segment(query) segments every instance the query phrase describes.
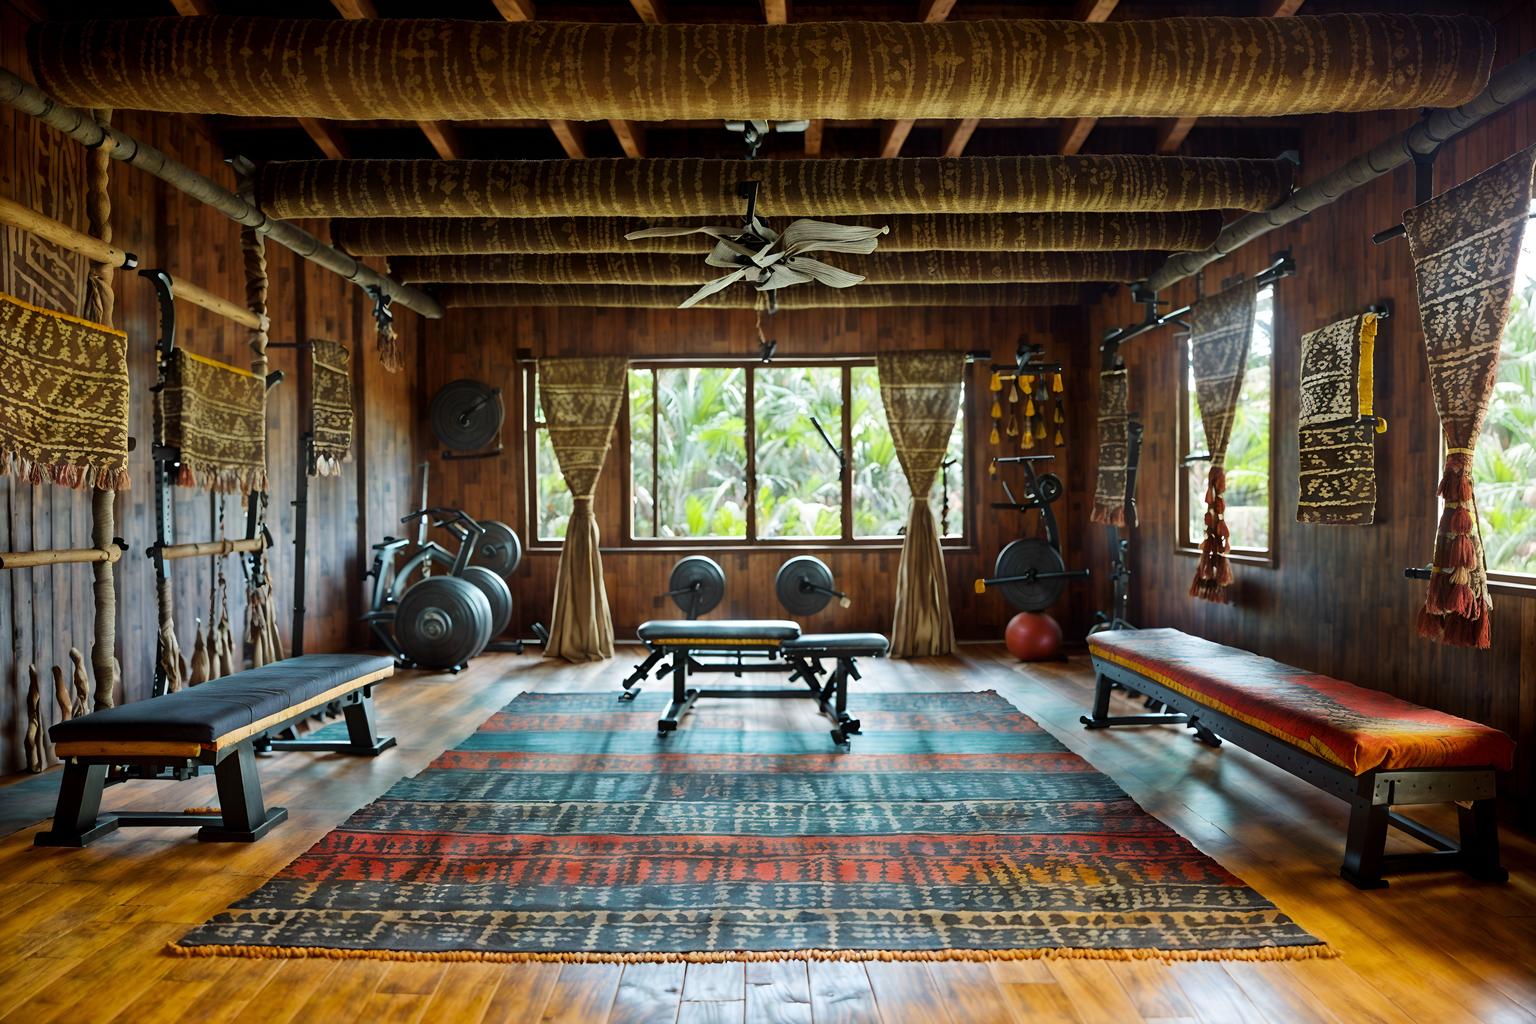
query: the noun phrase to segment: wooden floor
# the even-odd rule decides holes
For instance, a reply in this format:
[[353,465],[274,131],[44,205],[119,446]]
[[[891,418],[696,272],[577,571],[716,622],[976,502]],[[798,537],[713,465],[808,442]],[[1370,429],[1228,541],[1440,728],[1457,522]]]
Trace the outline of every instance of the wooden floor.
[[[996,646],[929,663],[871,663],[858,690],[998,690],[1124,787],[1135,799],[1344,954],[1341,959],[1275,963],[1017,962],[506,965],[304,960],[180,959],[163,954],[161,946],[254,888],[357,808],[461,739],[521,690],[614,690],[632,658],[624,650],[616,663],[571,667],[513,655],[486,656],[458,678],[403,674],[380,697],[380,718],[401,746],[376,760],[294,752],[262,761],[269,803],[289,807],[289,821],[252,846],[202,846],[185,831],[140,829],[116,834],[84,851],[33,850],[32,828],[0,842],[0,1021],[328,1021],[811,1022],[1176,1022],[1536,1021],[1536,843],[1506,833],[1507,886],[1483,886],[1452,875],[1399,878],[1387,891],[1359,892],[1338,878],[1345,807],[1229,745],[1211,752],[1174,728],[1085,733],[1076,721],[1088,697],[1089,677],[1083,658],[1059,667],[1020,666]],[[108,791],[109,808],[183,807],[213,802],[212,779],[185,784],[137,784]]]

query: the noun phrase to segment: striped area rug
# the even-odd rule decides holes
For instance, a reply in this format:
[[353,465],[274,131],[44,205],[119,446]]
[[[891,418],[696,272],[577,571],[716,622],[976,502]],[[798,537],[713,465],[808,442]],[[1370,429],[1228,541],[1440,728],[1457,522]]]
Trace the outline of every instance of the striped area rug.
[[182,938],[172,950],[189,955],[304,956],[518,960],[721,960],[802,956],[842,959],[983,959],[1051,956],[1190,959],[1288,959],[1332,954],[1260,895],[1138,806],[1116,785],[991,691],[861,695],[858,711],[865,727],[850,753],[833,752],[824,724],[799,707],[753,702],[707,702],[664,742],[654,727],[666,698],[655,692],[623,705],[610,694],[523,693],[464,742],[356,813],[254,893]]

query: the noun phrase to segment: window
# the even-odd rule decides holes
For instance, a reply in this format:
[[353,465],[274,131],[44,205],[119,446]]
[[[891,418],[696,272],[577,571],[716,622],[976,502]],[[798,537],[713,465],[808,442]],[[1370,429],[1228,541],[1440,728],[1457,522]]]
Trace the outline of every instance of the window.
[[[1254,330],[1226,458],[1225,514],[1233,553],[1266,556],[1270,553],[1272,511],[1270,480],[1271,464],[1271,414],[1274,288],[1267,285],[1256,294]],[[1180,518],[1180,546],[1196,549],[1204,535],[1205,494],[1210,462],[1197,458],[1180,463],[1181,499],[1185,512]],[[1180,431],[1186,456],[1207,456],[1208,450],[1195,393],[1188,339],[1182,343],[1183,369]]]
[[[895,542],[904,528],[910,497],[884,414],[876,368],[868,361],[846,360],[799,364],[633,365],[629,372],[626,410],[606,470],[628,480],[629,519],[626,541],[642,544],[686,539],[725,542]],[[536,383],[529,383],[529,450],[538,539],[560,540],[571,505],[541,419]],[[964,401],[950,440],[946,466],[928,497],[947,539],[964,540]],[[835,448],[848,452],[846,479],[841,473]]]
[[1474,477],[1480,525],[1489,572],[1495,576],[1522,577],[1527,584],[1536,573],[1536,232],[1528,225],[1517,266],[1513,302],[1503,338],[1498,376],[1474,458]]

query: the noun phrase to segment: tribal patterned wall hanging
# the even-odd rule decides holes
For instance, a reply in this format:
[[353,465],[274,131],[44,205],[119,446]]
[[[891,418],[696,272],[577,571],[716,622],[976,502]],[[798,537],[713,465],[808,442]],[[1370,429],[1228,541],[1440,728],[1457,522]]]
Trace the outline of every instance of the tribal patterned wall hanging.
[[[879,218],[891,230],[880,241],[881,252],[934,251],[989,252],[1071,251],[1187,251],[1208,248],[1216,239],[1223,222],[1219,210],[1169,213],[1009,213],[982,215],[898,215]],[[684,236],[626,239],[626,234],[647,224],[677,225],[685,222],[676,218],[649,218],[642,223],[622,218],[580,217],[501,218],[485,217],[409,218],[384,217],[373,219],[337,218],[330,223],[333,243],[354,255],[403,256],[443,256],[468,254],[705,253],[713,246],[708,238]]]
[[862,21],[779,24],[580,24],[571,22],[186,17],[46,23],[33,27],[28,40],[32,69],[41,87],[70,105],[201,113],[351,119],[454,120],[525,118],[661,120],[758,118],[767,120],[828,119],[1252,116],[1456,105],[1473,98],[1488,80],[1495,42],[1493,26],[1481,17],[1392,14],[1337,14],[1296,18],[1183,17],[1091,23],[1069,18],[925,23]]
[[1438,492],[1443,502],[1428,592],[1416,626],[1421,635],[1454,646],[1488,648],[1491,643],[1491,601],[1472,476],[1473,455],[1497,375],[1502,333],[1509,311],[1518,256],[1529,213],[1536,147],[1531,147],[1404,214],[1403,222],[1413,257],[1431,388],[1441,421],[1446,457]]
[[[16,164],[14,176],[8,180],[6,198],[67,225],[82,224],[86,218],[80,182],[85,179],[86,151],[79,147],[58,145],[56,130],[33,118],[15,118],[11,123],[11,146]],[[83,312],[88,261],[20,227],[0,226],[0,293],[11,295],[44,309]]]
[[1128,407],[1129,385],[1128,370],[1122,368],[1100,372],[1099,437],[1098,467],[1091,521],[1123,527],[1128,525],[1126,511],[1129,495],[1129,420]]
[[165,445],[179,450],[178,485],[203,487],[220,493],[265,491],[268,485],[265,452],[266,383],[254,374],[177,348],[171,352],[166,368],[166,382],[157,399],[162,403]]
[[42,309],[0,293],[0,471],[36,484],[46,480],[69,487],[120,490],[128,489],[129,386],[126,333],[79,318]]
[[758,204],[780,217],[1043,212],[1171,212],[1222,209],[1265,210],[1289,195],[1295,168],[1289,160],[1154,156],[1028,156],[1006,157],[827,159],[751,161],[686,158],[555,160],[372,160],[271,162],[262,168],[258,187],[263,210],[274,218],[337,217],[734,217],[740,212],[739,182],[760,180]]
[[1297,521],[1316,524],[1367,525],[1373,523],[1376,493],[1374,434],[1386,430],[1386,421],[1375,416],[1373,356],[1379,316],[1368,311],[1304,335],[1301,344],[1299,436],[1299,477]]
[[315,340],[310,343],[312,366],[311,375],[312,445],[315,475],[324,476],[340,475],[341,463],[349,457],[353,440],[354,418],[352,403],[352,381],[349,365],[349,351],[343,346],[331,341]]
[[1229,530],[1224,518],[1225,458],[1247,362],[1255,318],[1256,286],[1249,280],[1197,303],[1191,313],[1190,358],[1200,416],[1209,448],[1210,466],[1206,493],[1205,532],[1190,596],[1221,603],[1227,600],[1226,589],[1232,583]]

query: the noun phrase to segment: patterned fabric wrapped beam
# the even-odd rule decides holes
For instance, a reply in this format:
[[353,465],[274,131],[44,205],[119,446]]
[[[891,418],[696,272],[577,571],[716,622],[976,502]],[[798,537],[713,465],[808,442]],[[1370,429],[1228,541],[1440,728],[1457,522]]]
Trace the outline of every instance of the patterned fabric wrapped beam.
[[1170,212],[1219,209],[1263,210],[1279,202],[1290,192],[1294,168],[1290,161],[1146,156],[1038,156],[1006,157],[752,161],[703,159],[495,160],[378,160],[273,162],[262,168],[259,193],[264,211],[276,218],[337,217],[711,217],[727,224],[739,222],[744,206],[737,193],[740,181],[759,180],[758,215],[770,218],[908,213],[975,214],[1026,212]]
[[[1082,285],[1063,284],[856,286],[841,290],[810,283],[777,291],[779,309],[917,306],[1010,307],[1025,306],[1079,305],[1092,296]],[[450,308],[544,306],[642,308],[676,308],[696,290],[690,287],[602,285],[466,284],[444,286],[436,290],[442,305]],[[766,301],[766,294],[735,286],[701,301],[696,308],[717,309],[750,309]]]
[[[1140,280],[1163,263],[1163,254],[1139,252],[961,253],[948,252],[878,253],[871,255],[833,255],[832,262],[841,269],[865,276],[867,284],[1121,282]],[[698,285],[723,275],[722,269],[707,265],[700,254],[579,254],[560,256],[499,255],[400,258],[392,261],[391,270],[398,280],[410,283],[520,283],[553,284]]]
[[[1223,224],[1219,210],[1176,213],[1090,214],[898,215],[868,220],[890,227],[878,246],[882,252],[927,251],[1001,252],[1056,251],[1194,251],[1213,244]],[[714,239],[696,235],[626,240],[623,235],[639,227],[696,223],[672,218],[629,220],[618,218],[552,217],[548,218],[423,218],[335,219],[331,225],[332,243],[357,256],[434,256],[506,253],[539,254],[600,253],[708,253]]]
[[1065,19],[922,23],[860,21],[772,25],[600,24],[392,19],[342,20],[203,17],[44,23],[28,35],[32,68],[40,85],[72,105],[183,112],[349,119],[460,120],[491,118],[625,119],[641,121],[738,118],[745,112],[769,120],[846,119],[1270,115],[1456,105],[1473,97],[1488,80],[1495,38],[1488,20],[1465,16],[1358,14],[1278,19],[1205,17],[1090,23]]

